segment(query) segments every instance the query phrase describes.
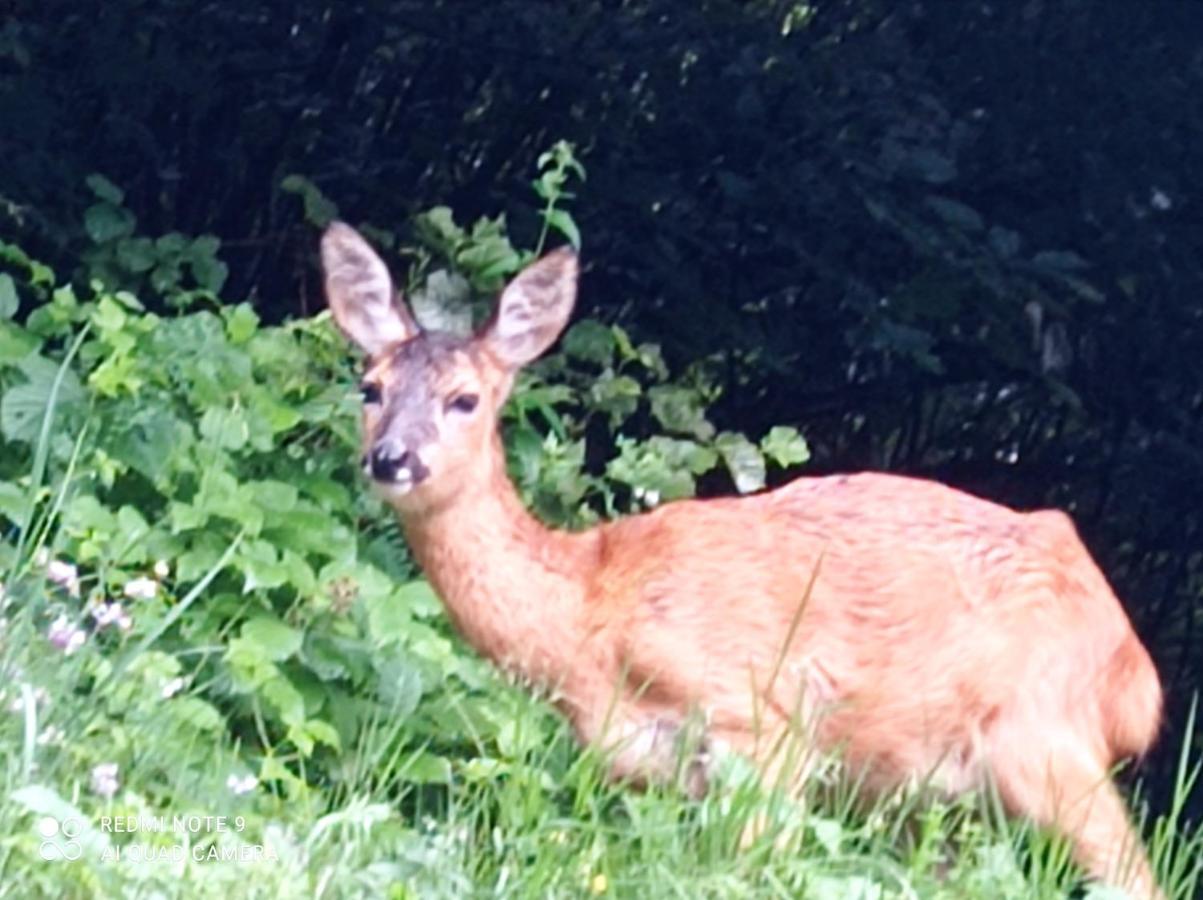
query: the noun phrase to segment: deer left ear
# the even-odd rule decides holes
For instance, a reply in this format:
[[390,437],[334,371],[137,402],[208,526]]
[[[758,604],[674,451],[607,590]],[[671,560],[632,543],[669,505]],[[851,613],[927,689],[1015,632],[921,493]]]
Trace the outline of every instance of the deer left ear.
[[500,362],[512,370],[520,368],[538,357],[552,345],[567,324],[576,298],[578,274],[578,260],[574,251],[566,246],[549,253],[520,272],[503,291],[493,317],[478,338]]
[[410,340],[420,332],[416,322],[395,296],[393,284],[386,265],[357,231],[344,223],[334,222],[326,229],[321,242],[321,256],[327,299],[335,320],[343,332],[372,357],[388,346]]

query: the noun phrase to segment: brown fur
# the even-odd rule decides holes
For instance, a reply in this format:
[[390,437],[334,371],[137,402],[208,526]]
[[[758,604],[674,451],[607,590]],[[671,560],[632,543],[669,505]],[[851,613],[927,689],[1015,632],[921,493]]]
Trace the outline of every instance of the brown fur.
[[[677,502],[577,534],[546,528],[525,510],[507,478],[495,421],[514,370],[553,341],[572,306],[564,282],[575,280],[575,260],[562,255],[539,262],[507,288],[492,324],[466,346],[431,355],[420,342],[445,340],[412,332],[413,356],[433,359],[428,366],[401,365],[396,346],[375,354],[367,376],[386,387],[381,407],[365,414],[365,447],[398,439],[396,422],[469,389],[482,398],[474,418],[431,412],[433,439],[403,439],[431,474],[411,487],[379,486],[399,513],[409,542],[457,627],[480,653],[551,691],[582,741],[612,749],[614,775],[642,780],[669,775],[668,733],[695,712],[703,716],[706,741],[726,745],[780,774],[774,751],[787,734],[841,753],[844,764],[878,790],[920,778],[954,794],[994,783],[1009,810],[1065,833],[1086,872],[1148,898],[1162,896],[1108,772],[1117,759],[1146,751],[1158,730],[1162,698],[1156,671],[1118,601],[1064,513],[1017,512],[935,483],[882,474],[799,479],[774,491],[740,498]],[[355,297],[328,287],[337,320],[364,347],[373,339],[361,333],[360,286]],[[350,235],[336,231],[323,246],[327,266],[364,254]],[[789,777],[805,778],[805,759]]]

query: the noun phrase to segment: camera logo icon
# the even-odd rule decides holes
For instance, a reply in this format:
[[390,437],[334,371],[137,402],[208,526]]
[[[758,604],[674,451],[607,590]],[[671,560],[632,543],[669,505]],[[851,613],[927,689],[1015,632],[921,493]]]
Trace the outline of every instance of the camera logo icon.
[[77,839],[82,830],[82,823],[78,818],[69,817],[61,821],[49,816],[38,821],[37,830],[43,839],[39,848],[41,858],[48,861],[65,860],[72,861],[80,859],[83,847]]

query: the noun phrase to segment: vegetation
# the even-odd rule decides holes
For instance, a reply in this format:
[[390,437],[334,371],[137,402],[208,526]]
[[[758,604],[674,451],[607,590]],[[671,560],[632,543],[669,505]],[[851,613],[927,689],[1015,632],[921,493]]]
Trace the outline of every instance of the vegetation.
[[[821,778],[800,807],[753,787],[735,760],[707,800],[609,787],[548,707],[488,669],[453,637],[390,516],[359,482],[355,364],[323,311],[313,255],[317,228],[342,212],[386,249],[424,323],[456,331],[472,327],[503,280],[552,240],[585,245],[583,311],[555,353],[521,378],[503,421],[513,477],[540,517],[572,528],[696,493],[750,491],[802,472],[874,466],[933,476],[1019,506],[1051,503],[1070,509],[1147,637],[1171,692],[1167,730],[1158,754],[1137,770],[1151,799],[1150,848],[1174,897],[1195,895],[1202,853],[1191,702],[1200,680],[1200,403],[1200,227],[1185,186],[1197,181],[1201,68],[1186,7],[1027,3],[935,11],[920,3],[668,2],[538,4],[501,0],[467,18],[445,2],[192,4],[181,0],[115,0],[96,15],[64,0],[17,1],[0,14],[0,442],[0,896],[549,896],[1064,897],[1076,882],[1062,845],[1003,820],[990,796],[934,807],[907,793],[868,808]],[[780,828],[745,853],[736,850],[742,825],[766,809]],[[102,817],[169,817],[164,831],[132,833],[102,828]]]

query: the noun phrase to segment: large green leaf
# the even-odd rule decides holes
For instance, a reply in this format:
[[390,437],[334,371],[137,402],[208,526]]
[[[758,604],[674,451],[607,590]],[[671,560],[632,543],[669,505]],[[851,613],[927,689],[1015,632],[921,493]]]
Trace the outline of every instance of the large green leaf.
[[64,418],[77,412],[86,401],[86,394],[76,374],[70,370],[63,372],[61,381],[56,388],[60,365],[41,356],[29,356],[18,365],[28,381],[9,388],[0,399],[0,432],[6,440],[32,444],[38,440],[44,417],[49,409],[60,423]]

